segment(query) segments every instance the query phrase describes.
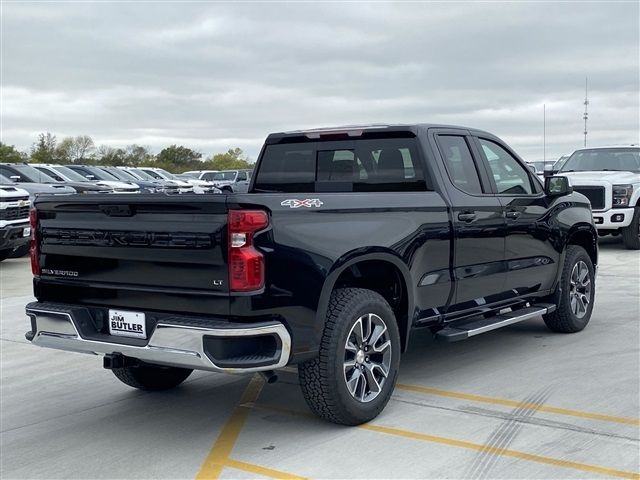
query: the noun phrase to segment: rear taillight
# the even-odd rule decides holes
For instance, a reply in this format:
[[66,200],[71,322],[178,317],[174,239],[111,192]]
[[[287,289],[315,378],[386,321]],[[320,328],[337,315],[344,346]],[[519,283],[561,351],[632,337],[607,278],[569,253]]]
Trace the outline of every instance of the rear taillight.
[[255,233],[269,226],[269,219],[266,211],[256,210],[231,210],[228,214],[228,231],[229,287],[231,292],[243,292],[259,290],[264,287],[265,279],[264,256],[253,245],[253,237]]
[[38,226],[38,213],[36,209],[32,208],[29,213],[30,226],[31,232],[31,237],[30,252],[31,264],[32,272],[34,276],[40,276],[39,249]]

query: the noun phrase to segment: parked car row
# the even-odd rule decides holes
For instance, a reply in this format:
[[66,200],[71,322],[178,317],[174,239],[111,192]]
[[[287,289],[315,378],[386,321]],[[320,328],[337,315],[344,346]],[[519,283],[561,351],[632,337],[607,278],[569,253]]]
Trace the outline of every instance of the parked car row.
[[36,194],[110,193],[154,193],[177,194],[194,193],[199,194],[218,193],[222,191],[212,182],[191,178],[181,179],[166,171],[158,168],[81,165],[34,164],[16,164],[2,163],[0,167],[0,184],[16,186],[27,191],[33,201]]

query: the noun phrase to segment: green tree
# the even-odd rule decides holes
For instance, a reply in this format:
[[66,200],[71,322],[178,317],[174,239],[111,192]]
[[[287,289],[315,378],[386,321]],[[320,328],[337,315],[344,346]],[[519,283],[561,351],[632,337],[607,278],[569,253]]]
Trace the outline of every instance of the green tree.
[[251,168],[252,164],[248,160],[241,148],[235,148],[233,149],[229,149],[226,153],[214,154],[210,159],[205,162],[203,169],[218,170],[243,169]]
[[56,149],[57,141],[55,136],[48,132],[39,134],[38,139],[31,147],[31,161],[37,163],[56,163]]
[[73,137],[65,137],[56,148],[56,157],[60,163],[71,163],[78,164],[89,163],[92,159],[92,154],[95,149],[95,145],[91,137],[84,135]]
[[20,163],[25,161],[29,158],[26,153],[18,151],[13,145],[8,145],[0,142],[0,162],[7,163]]
[[105,145],[101,145],[97,150],[96,158],[96,162],[101,165],[110,166],[120,166],[126,164],[126,159],[127,155],[124,149],[119,148],[115,148]]
[[125,153],[125,164],[132,166],[137,166],[147,162],[150,162],[154,160],[154,157],[147,147],[142,146],[134,144],[126,146]]
[[164,149],[158,154],[153,162],[145,162],[145,164],[154,166],[166,169],[170,171],[179,173],[184,171],[191,170],[200,169],[203,164],[201,161],[202,154],[189,148],[175,145],[172,145]]

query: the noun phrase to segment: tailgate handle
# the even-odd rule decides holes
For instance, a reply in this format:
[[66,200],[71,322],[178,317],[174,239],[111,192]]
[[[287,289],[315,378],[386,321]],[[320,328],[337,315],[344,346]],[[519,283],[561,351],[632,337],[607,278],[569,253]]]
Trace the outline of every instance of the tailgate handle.
[[102,212],[109,216],[126,217],[133,216],[134,212],[132,207],[128,205],[100,205],[99,207]]

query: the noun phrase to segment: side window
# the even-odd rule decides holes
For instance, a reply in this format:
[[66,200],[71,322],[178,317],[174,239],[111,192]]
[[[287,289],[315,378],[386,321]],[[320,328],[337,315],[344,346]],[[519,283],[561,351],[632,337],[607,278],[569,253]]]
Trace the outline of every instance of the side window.
[[490,167],[497,189],[497,194],[530,194],[534,193],[530,177],[525,168],[508,152],[498,144],[488,140],[483,139],[479,139],[479,142]]
[[439,135],[438,141],[449,177],[456,187],[465,192],[472,194],[479,194],[483,193],[478,172],[469,147],[465,138],[461,136],[443,135]]
[[207,181],[211,181],[213,180],[216,173],[214,172],[209,172],[202,174],[201,179]]
[[247,179],[247,173],[245,172],[239,172],[237,177],[237,181],[239,182],[242,181],[246,181]]

